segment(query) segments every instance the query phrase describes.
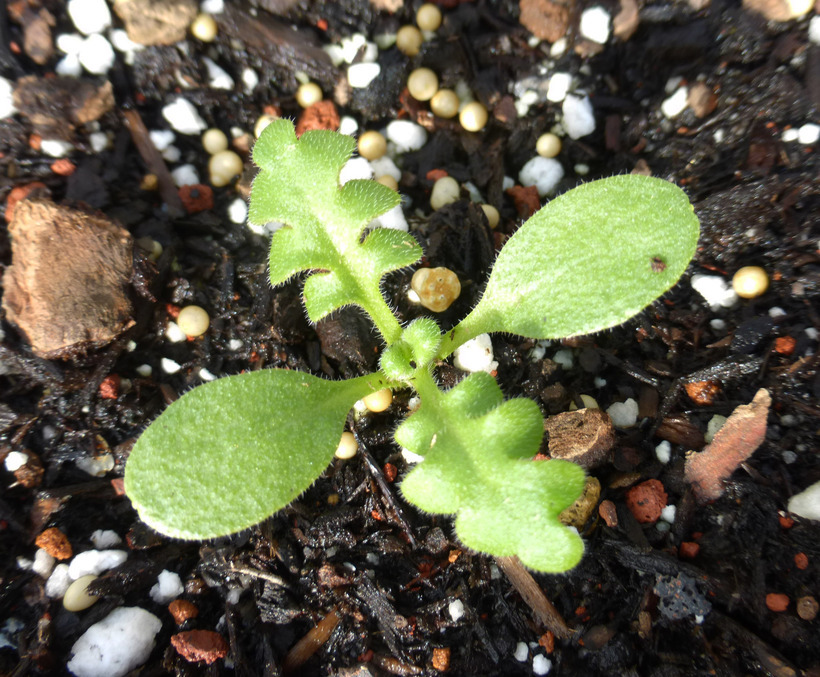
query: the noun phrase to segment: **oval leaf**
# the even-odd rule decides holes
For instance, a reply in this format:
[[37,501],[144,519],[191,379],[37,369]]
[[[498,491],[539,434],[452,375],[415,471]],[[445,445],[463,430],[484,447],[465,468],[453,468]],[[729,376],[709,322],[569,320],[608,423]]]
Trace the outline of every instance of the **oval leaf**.
[[255,525],[291,502],[315,481],[332,460],[351,406],[362,397],[385,386],[375,375],[335,383],[299,372],[271,369],[231,376],[198,386],[169,406],[138,440],[126,464],[125,490],[144,523],[169,536],[188,539],[207,539],[231,533]]
[[685,193],[673,184],[657,178],[634,175],[623,175],[586,183],[549,202],[515,233],[501,250],[481,301],[456,331],[460,342],[482,333],[502,331],[537,339],[558,338],[594,332],[623,323],[672,287],[683,274],[695,252],[699,234],[699,222]]

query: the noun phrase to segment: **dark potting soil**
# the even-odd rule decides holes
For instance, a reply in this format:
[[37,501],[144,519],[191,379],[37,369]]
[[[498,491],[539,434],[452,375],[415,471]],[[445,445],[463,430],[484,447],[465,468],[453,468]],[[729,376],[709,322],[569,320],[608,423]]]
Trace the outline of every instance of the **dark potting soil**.
[[[138,252],[131,286],[134,326],[104,345],[51,360],[36,356],[22,333],[4,317],[0,347],[0,458],[14,451],[30,454],[25,477],[3,470],[0,509],[0,674],[63,674],[73,643],[86,629],[119,606],[141,606],[163,620],[156,647],[140,673],[280,675],[293,646],[323,620],[313,654],[290,675],[435,675],[516,675],[533,674],[533,656],[547,656],[556,675],[820,675],[820,622],[796,614],[797,600],[820,593],[820,526],[785,513],[787,498],[820,479],[817,338],[820,288],[818,146],[783,140],[783,130],[819,120],[820,47],[807,41],[808,17],[777,24],[734,2],[646,4],[634,35],[595,47],[576,32],[582,4],[570,5],[567,53],[550,60],[548,44],[533,45],[514,2],[447,2],[443,27],[412,60],[392,48],[378,52],[383,74],[367,89],[339,93],[344,69],[333,66],[320,48],[360,31],[369,39],[412,22],[417,3],[397,1],[393,14],[368,2],[259,2],[229,4],[211,45],[188,37],[169,46],[146,47],[127,64],[121,52],[107,76],[82,75],[69,96],[31,100],[19,115],[0,121],[0,196],[5,202],[13,188],[39,181],[55,200],[100,210],[138,238],[150,237],[164,247],[157,262]],[[377,366],[379,343],[365,318],[348,309],[312,328],[305,319],[296,282],[271,290],[265,274],[268,240],[226,216],[252,175],[250,161],[240,187],[215,188],[213,208],[186,214],[174,197],[140,188],[150,168],[134,144],[133,113],[149,129],[168,129],[160,109],[182,91],[211,126],[250,132],[267,105],[297,119],[297,70],[337,95],[339,112],[356,118],[361,128],[378,128],[399,116],[423,122],[431,136],[422,150],[402,156],[400,189],[428,264],[452,267],[462,280],[463,296],[437,320],[448,329],[477,301],[497,247],[521,222],[526,207],[506,193],[502,183],[534,155],[535,139],[560,121],[560,107],[541,96],[521,118],[513,105],[524,90],[542,88],[553,71],[569,72],[594,103],[596,130],[578,141],[563,137],[561,193],[584,180],[631,171],[639,164],[685,187],[702,222],[702,239],[689,273],[669,294],[623,327],[547,347],[545,358],[532,360],[535,343],[504,335],[492,337],[499,381],[508,396],[532,396],[547,415],[563,411],[582,394],[593,395],[603,409],[631,397],[641,404],[639,426],[620,430],[609,462],[593,471],[618,517],[609,527],[595,509],[583,529],[586,555],[572,572],[534,578],[574,632],[557,640],[541,623],[490,558],[465,551],[454,538],[450,519],[419,514],[403,501],[398,486],[407,465],[391,437],[410,395],[399,394],[388,412],[349,419],[363,451],[352,461],[339,461],[297,502],[250,531],[209,543],[169,541],[142,526],[118,482],[134,438],[170,402],[202,380],[202,368],[215,376],[283,366],[337,379],[363,374]],[[34,539],[48,526],[61,529],[77,553],[92,547],[89,536],[100,528],[123,536],[130,558],[95,582],[99,603],[76,614],[45,595],[44,579],[19,562],[35,555]],[[682,475],[686,451],[701,449],[708,420],[750,402],[760,387],[773,397],[764,444],[728,479],[723,497],[701,506]],[[50,74],[61,54],[39,58],[23,29],[41,9],[49,10],[54,36],[74,30],[62,2],[19,1],[1,15],[0,74],[10,80]],[[487,129],[475,135],[429,115],[403,88],[410,69],[431,66],[446,85],[463,79],[492,112]],[[37,150],[44,116],[61,121],[79,96],[94,98],[107,80],[116,105],[96,122],[57,125],[75,145],[70,176],[55,172],[54,159]],[[749,263],[766,268],[772,284],[763,296],[714,310],[691,288],[689,274],[703,273],[726,278]],[[502,214],[495,233],[467,198],[432,214],[428,207],[434,169],[473,183]],[[675,521],[641,526],[626,507],[626,488],[648,479],[659,479],[676,510]],[[659,110],[671,78],[705,83],[715,96],[715,110],[698,118],[690,107],[671,120]],[[161,570],[177,572],[199,614],[180,626],[148,594]],[[172,634],[195,629],[220,632],[229,654],[211,665],[189,662],[170,644]],[[210,311],[211,327],[202,338],[173,344],[164,331],[180,306],[194,303]],[[238,82],[245,67],[260,75],[253,91],[210,89],[202,56],[212,58]],[[407,301],[410,271],[390,275],[383,290],[405,321],[423,313]],[[176,135],[180,163],[191,162],[207,179],[207,158],[197,136]],[[111,453],[115,467],[98,479],[77,468],[77,461]],[[714,384],[716,392],[697,405],[682,387],[689,382]],[[11,264],[10,236],[1,229],[0,260],[4,270]],[[111,145],[94,153],[88,137],[95,130],[110,135]],[[788,596],[785,612],[766,606],[771,592]],[[671,461],[659,462],[654,449],[664,439],[671,443]],[[558,348],[573,351],[572,366],[551,360]],[[453,366],[440,366],[443,384],[459,378]],[[163,357],[182,366],[174,375],[163,370]],[[513,656],[522,641],[528,646],[523,662]]]

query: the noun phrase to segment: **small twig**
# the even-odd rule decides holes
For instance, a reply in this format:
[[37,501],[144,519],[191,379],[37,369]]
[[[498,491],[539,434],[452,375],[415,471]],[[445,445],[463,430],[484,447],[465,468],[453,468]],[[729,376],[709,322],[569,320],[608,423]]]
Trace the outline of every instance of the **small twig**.
[[287,588],[289,587],[286,581],[280,577],[263,571],[235,565],[229,565],[231,573],[242,574],[264,580],[274,585]]
[[144,124],[139,114],[135,109],[122,111],[126,126],[130,132],[133,142],[150,172],[157,176],[160,194],[172,217],[182,216],[185,212],[180,198],[171,175],[161,155],[154,145]]
[[515,555],[508,557],[495,557],[496,563],[522,598],[530,607],[538,620],[559,639],[566,639],[572,636],[573,632],[566,624],[563,618],[538,585],[530,573]]
[[301,639],[293,646],[283,660],[282,668],[283,674],[291,673],[299,668],[325,643],[340,620],[335,607]]
[[368,468],[372,477],[380,489],[385,507],[391,512],[393,517],[402,529],[406,535],[410,546],[415,549],[417,546],[417,542],[410,526],[403,514],[400,506],[395,500],[381,469],[366,449],[362,449],[362,455],[366,462]]

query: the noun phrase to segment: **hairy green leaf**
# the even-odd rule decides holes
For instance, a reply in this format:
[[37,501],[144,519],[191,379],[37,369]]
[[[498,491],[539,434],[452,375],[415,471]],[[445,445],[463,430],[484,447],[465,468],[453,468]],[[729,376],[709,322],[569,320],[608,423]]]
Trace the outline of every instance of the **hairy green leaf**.
[[349,409],[359,398],[383,387],[385,382],[376,375],[335,382],[293,371],[271,369],[236,375],[200,385],[173,403],[152,423],[135,444],[126,466],[125,489],[143,522],[169,536],[190,539],[214,538],[252,526],[289,504],[315,481],[333,459]]
[[338,181],[340,171],[355,149],[355,139],[327,130],[307,131],[298,140],[291,121],[281,119],[273,122],[265,129],[254,147],[253,158],[261,170],[254,181],[251,197],[249,217],[253,223],[281,222],[287,225],[272,236],[269,267],[271,283],[278,284],[302,271],[323,271],[331,274],[324,280],[315,280],[305,288],[306,309],[311,320],[317,321],[337,308],[355,303],[368,311],[387,341],[396,337],[400,329],[380,293],[379,282],[386,273],[415,263],[421,256],[421,249],[415,239],[407,233],[382,229],[374,229],[362,239],[365,229],[373,219],[399,204],[399,194],[374,181],[353,180],[340,187]]
[[656,178],[634,175],[623,175],[586,183],[550,201],[534,215],[503,245],[479,304],[457,328],[453,339],[445,344],[442,355],[479,333],[503,331],[537,339],[566,337],[594,332],[623,323],[672,287],[683,274],[695,252],[699,234],[699,222],[685,193],[672,183]]
[[543,420],[536,403],[520,398],[506,401],[494,379],[484,372],[471,375],[446,393],[419,384],[422,391],[422,406],[396,430],[397,442],[425,458],[402,482],[401,489],[405,497],[424,511],[456,515],[455,527],[458,538],[470,548],[497,556],[517,555],[525,565],[541,572],[560,572],[575,566],[583,553],[583,544],[577,532],[562,525],[557,516],[578,497],[584,485],[584,472],[579,466],[561,460],[533,461],[543,434]]

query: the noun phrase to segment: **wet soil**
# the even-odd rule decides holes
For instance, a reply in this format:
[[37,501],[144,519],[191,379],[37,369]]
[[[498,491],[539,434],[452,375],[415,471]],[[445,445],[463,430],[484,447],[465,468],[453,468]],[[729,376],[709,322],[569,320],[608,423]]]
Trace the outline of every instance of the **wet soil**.
[[[135,325],[111,342],[53,360],[35,356],[23,334],[3,317],[0,349],[0,455],[22,450],[34,460],[26,481],[3,469],[0,504],[0,623],[12,618],[21,624],[0,650],[1,674],[62,674],[72,645],[83,631],[119,605],[144,607],[164,621],[155,650],[139,674],[278,675],[296,660],[289,651],[324,618],[314,652],[291,675],[435,675],[446,665],[453,675],[528,675],[534,654],[548,656],[556,675],[820,675],[820,622],[796,614],[797,600],[820,593],[820,525],[786,514],[787,498],[820,479],[817,337],[820,288],[818,148],[783,140],[783,132],[820,116],[820,47],[807,42],[807,19],[774,24],[734,2],[715,1],[698,10],[684,3],[647,3],[632,37],[594,48],[575,31],[582,5],[571,5],[568,53],[553,60],[520,24],[517,2],[447,2],[444,26],[418,57],[409,59],[392,48],[379,53],[382,76],[367,90],[340,91],[342,73],[319,48],[358,31],[372,38],[413,20],[410,2],[390,14],[365,1],[231,3],[210,46],[192,38],[139,51],[130,65],[120,53],[108,76],[81,76],[84,83],[112,83],[115,105],[96,122],[69,124],[76,172],[61,176],[37,146],[34,118],[20,115],[0,121],[0,200],[17,187],[39,180],[55,200],[99,210],[139,238],[151,237],[164,248],[156,262],[139,252],[131,290]],[[467,552],[455,541],[449,519],[417,514],[396,488],[408,466],[390,438],[410,394],[399,395],[389,411],[349,421],[364,451],[353,461],[337,461],[301,499],[253,530],[214,542],[192,543],[163,539],[140,524],[118,482],[133,439],[172,400],[201,381],[202,368],[217,376],[280,366],[340,379],[373,370],[379,346],[365,318],[347,310],[313,328],[304,319],[297,282],[271,290],[264,273],[268,240],[226,217],[228,207],[247,184],[214,189],[213,208],[187,214],[171,196],[141,188],[148,168],[125,121],[136,113],[148,129],[166,129],[160,108],[181,91],[211,126],[249,131],[266,106],[297,119],[297,70],[337,95],[339,111],[374,129],[398,116],[419,120],[431,131],[427,146],[402,158],[400,192],[410,200],[407,214],[431,264],[456,270],[465,293],[439,320],[449,328],[476,302],[495,250],[521,221],[516,203],[501,185],[534,155],[535,139],[560,119],[560,106],[539,98],[524,118],[515,116],[514,98],[545,80],[545,65],[573,74],[596,108],[596,131],[580,140],[564,139],[562,192],[581,181],[634,170],[642,162],[655,174],[685,187],[702,222],[703,236],[690,272],[675,289],[624,327],[549,347],[543,360],[531,360],[532,343],[509,335],[493,337],[499,380],[507,396],[533,396],[546,415],[560,412],[583,393],[594,396],[602,408],[631,397],[641,404],[641,424],[619,431],[610,461],[593,471],[615,511],[617,526],[608,526],[595,510],[582,529],[587,551],[579,567],[562,575],[534,577],[573,631],[567,640],[551,636],[490,558]],[[112,529],[125,539],[130,559],[96,583],[102,600],[85,612],[71,613],[44,594],[44,579],[18,563],[35,555],[34,538],[47,527],[59,527],[77,552],[90,548],[93,530]],[[773,398],[765,442],[729,479],[723,497],[700,506],[683,476],[685,453],[702,448],[708,420],[749,402],[760,387]],[[435,69],[445,85],[463,79],[492,112],[487,130],[475,135],[429,116],[403,90],[408,70],[421,65]],[[714,311],[691,288],[688,275],[705,272],[728,279],[743,265],[761,265],[772,279],[765,295]],[[503,216],[494,233],[466,199],[430,215],[431,170],[473,183]],[[659,479],[677,513],[672,526],[640,525],[625,505],[629,485]],[[9,80],[50,73],[59,54],[38,65],[25,51],[21,25],[3,17],[0,71]],[[671,121],[660,112],[670,78],[705,83],[716,96],[716,109],[699,119],[690,107]],[[179,573],[199,614],[180,627],[147,593],[163,568]],[[180,629],[216,630],[229,642],[229,657],[210,665],[185,661],[169,640]],[[197,340],[170,343],[164,331],[180,306],[195,303],[210,311],[211,329]],[[207,54],[238,81],[246,66],[260,75],[255,89],[211,90],[201,58]],[[422,313],[406,300],[410,272],[391,274],[384,289],[405,321]],[[177,136],[181,162],[193,162],[205,182],[207,159],[197,136]],[[78,461],[111,452],[116,466],[98,479],[79,469]],[[717,383],[716,392],[697,405],[681,387],[689,381]],[[45,2],[58,34],[73,29],[62,2]],[[111,135],[108,149],[92,152],[88,135],[95,130]],[[11,265],[10,236],[0,228],[0,265]],[[771,611],[765,601],[771,592],[789,596],[786,611]],[[661,464],[653,451],[662,438],[671,442],[671,461]],[[575,363],[563,367],[551,359],[561,347],[573,351]],[[182,366],[174,375],[162,370],[164,357]],[[523,663],[513,656],[520,641],[529,645]],[[456,379],[455,368],[443,365],[440,380]]]

